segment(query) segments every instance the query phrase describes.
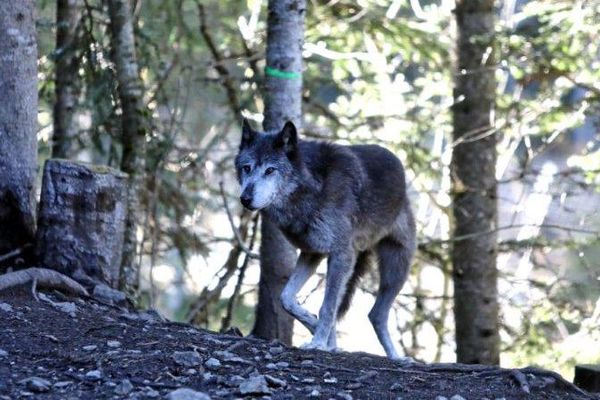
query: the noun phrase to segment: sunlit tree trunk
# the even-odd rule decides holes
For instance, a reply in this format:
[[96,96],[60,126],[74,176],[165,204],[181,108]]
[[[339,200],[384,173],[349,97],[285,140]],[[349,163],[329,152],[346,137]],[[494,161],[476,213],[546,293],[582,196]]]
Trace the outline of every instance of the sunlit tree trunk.
[[56,8],[56,46],[55,55],[56,59],[55,68],[55,101],[53,113],[53,131],[52,158],[69,158],[69,152],[76,130],[73,121],[74,110],[76,105],[79,92],[79,59],[77,53],[77,46],[76,33],[81,14],[81,7],[80,0],[58,0]]
[[452,252],[454,291],[454,312],[456,328],[457,361],[465,363],[499,364],[499,334],[496,255],[497,249],[495,229],[497,224],[497,208],[495,168],[496,162],[496,136],[493,126],[493,115],[496,85],[493,51],[494,29],[494,0],[458,0],[455,12],[458,32],[457,57],[457,70],[455,84],[453,116],[455,146],[451,166],[453,193],[454,237],[459,239],[454,244]]
[[[34,11],[34,2],[30,0],[10,1],[0,1],[0,183],[0,256],[33,242],[35,230],[35,192],[34,187],[37,164],[37,142],[36,137],[38,100],[37,83],[37,52]],[[13,260],[5,260],[9,265]]]
[[145,137],[146,127],[142,100],[143,88],[136,58],[132,10],[129,0],[108,0],[112,41],[112,56],[117,72],[118,88],[122,113],[122,142],[123,150],[121,164],[121,169],[129,175],[128,212],[127,216],[119,285],[121,289],[138,289],[139,267],[137,259],[137,235],[138,223],[142,221],[141,212],[141,193],[143,185],[145,162]]
[[[265,106],[263,128],[267,131],[280,130],[286,121],[290,120],[301,127],[302,69],[302,51],[304,31],[304,21],[306,4],[304,0],[269,0],[268,5],[268,15],[267,46],[265,78]],[[296,252],[276,226],[264,217],[261,230],[262,240],[260,249],[261,275],[259,286],[259,299],[256,311],[256,321],[252,334],[269,339],[277,339],[287,344],[291,343],[293,331],[293,318],[282,309],[279,298],[284,285],[292,272],[296,259]]]

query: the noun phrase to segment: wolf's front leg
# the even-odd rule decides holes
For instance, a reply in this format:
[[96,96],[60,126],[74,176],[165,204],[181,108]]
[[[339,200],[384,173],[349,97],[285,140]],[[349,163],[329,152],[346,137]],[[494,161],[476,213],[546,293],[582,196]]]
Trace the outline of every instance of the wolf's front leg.
[[296,297],[298,293],[308,280],[314,273],[319,263],[324,256],[317,254],[311,254],[302,252],[299,257],[295,268],[292,273],[281,294],[281,302],[284,309],[299,321],[313,334],[317,326],[317,317],[299,305]]
[[326,286],[324,300],[319,312],[319,320],[311,342],[303,346],[302,348],[328,350],[328,340],[332,331],[337,316],[337,312],[344,292],[349,279],[356,259],[356,255],[354,250],[349,247],[329,255],[326,279]]

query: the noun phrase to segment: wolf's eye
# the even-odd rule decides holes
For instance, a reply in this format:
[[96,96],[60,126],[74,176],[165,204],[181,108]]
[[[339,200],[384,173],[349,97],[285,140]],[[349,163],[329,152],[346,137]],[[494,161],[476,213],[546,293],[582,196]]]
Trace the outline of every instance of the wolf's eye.
[[252,168],[248,165],[244,165],[242,168],[243,172],[247,174],[250,173],[251,169]]
[[272,167],[268,167],[265,171],[265,175],[269,175],[273,173],[275,170],[276,169]]

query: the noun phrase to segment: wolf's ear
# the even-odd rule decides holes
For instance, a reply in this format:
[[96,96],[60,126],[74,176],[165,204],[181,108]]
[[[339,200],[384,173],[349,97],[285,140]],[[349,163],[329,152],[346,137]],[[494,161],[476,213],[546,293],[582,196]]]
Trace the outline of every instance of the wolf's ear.
[[249,121],[245,118],[243,118],[242,127],[242,135],[240,145],[240,149],[244,148],[251,144],[254,140],[256,136],[256,131],[254,131],[250,125]]
[[295,126],[292,121],[287,121],[277,137],[276,144],[278,147],[282,147],[286,153],[291,153],[295,151],[297,147],[298,138],[297,131]]

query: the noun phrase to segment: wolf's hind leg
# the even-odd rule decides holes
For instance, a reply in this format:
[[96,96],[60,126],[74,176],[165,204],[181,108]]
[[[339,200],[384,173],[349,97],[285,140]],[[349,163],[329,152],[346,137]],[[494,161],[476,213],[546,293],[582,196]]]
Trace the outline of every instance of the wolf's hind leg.
[[389,312],[396,297],[407,279],[410,261],[412,256],[412,248],[408,248],[392,239],[384,238],[377,246],[377,253],[379,261],[380,283],[378,292],[375,303],[369,314],[369,319],[373,326],[378,338],[384,349],[388,357],[392,359],[401,359],[396,350],[388,330],[388,322]]
[[324,255],[310,254],[302,252],[299,257],[296,266],[293,271],[281,294],[281,302],[284,309],[298,320],[314,335],[318,322],[317,317],[305,309],[298,303],[297,298],[298,293],[314,273]]

